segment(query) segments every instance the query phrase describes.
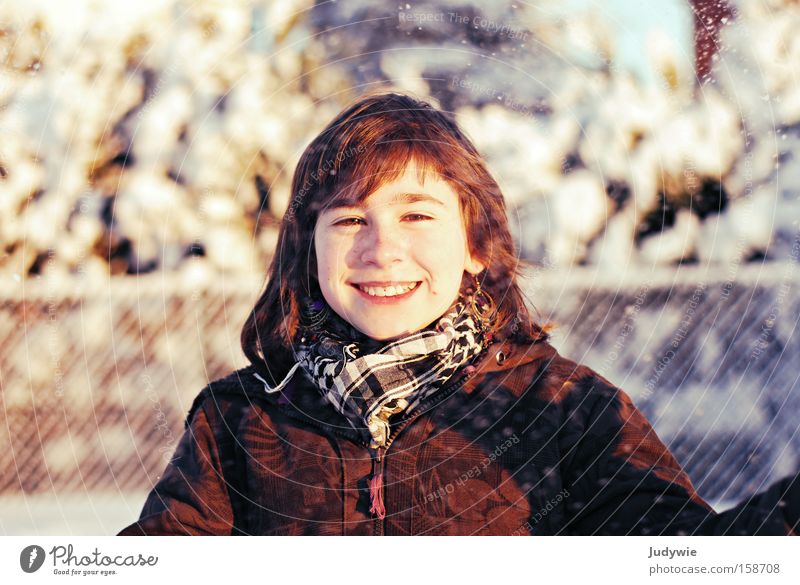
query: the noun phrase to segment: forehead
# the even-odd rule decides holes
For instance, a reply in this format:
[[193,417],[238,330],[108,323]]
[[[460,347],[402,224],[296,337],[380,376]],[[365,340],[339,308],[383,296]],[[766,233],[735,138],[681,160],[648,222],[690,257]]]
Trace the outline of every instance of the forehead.
[[373,191],[366,195],[362,193],[360,198],[353,197],[354,193],[349,196],[334,197],[327,209],[354,208],[362,208],[378,206],[403,205],[418,203],[424,203],[444,208],[459,208],[458,195],[451,185],[446,181],[433,169],[418,169],[413,162],[406,166],[404,171],[393,178],[389,178],[382,183]]

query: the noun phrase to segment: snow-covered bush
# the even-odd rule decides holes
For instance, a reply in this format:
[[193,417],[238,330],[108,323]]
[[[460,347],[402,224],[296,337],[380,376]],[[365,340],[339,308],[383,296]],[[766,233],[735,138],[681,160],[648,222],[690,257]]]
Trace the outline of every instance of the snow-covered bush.
[[[0,203],[0,267],[16,276],[41,273],[139,273],[156,269],[171,270],[200,265],[208,272],[225,271],[243,273],[261,272],[274,244],[275,224],[287,205],[291,167],[305,143],[337,108],[315,104],[316,87],[302,76],[318,65],[314,57],[301,52],[310,32],[301,17],[312,3],[302,0],[258,5],[248,1],[203,2],[69,3],[41,0],[0,4],[4,33],[0,40],[5,57],[0,94],[4,108],[0,112],[2,181]],[[328,90],[324,67],[316,76]]]
[[565,12],[555,0],[535,4],[467,3],[455,0],[389,5],[353,0],[314,4],[312,0],[193,2],[178,0],[64,3],[53,0],[22,0],[1,3],[0,77],[0,273],[20,277],[42,273],[102,275],[183,269],[194,278],[222,272],[261,273],[276,243],[276,224],[288,206],[291,171],[302,149],[347,100],[380,85],[412,91],[452,111],[487,158],[508,199],[512,227],[525,257],[557,265],[584,263],[612,266],[685,262],[736,262],[757,257],[789,257],[800,217],[800,42],[793,33],[800,25],[800,5],[788,1],[738,2],[736,14],[722,29],[711,82],[697,87],[688,67],[692,49],[656,29],[640,48],[658,82],[644,82],[624,67],[625,47],[602,10]]

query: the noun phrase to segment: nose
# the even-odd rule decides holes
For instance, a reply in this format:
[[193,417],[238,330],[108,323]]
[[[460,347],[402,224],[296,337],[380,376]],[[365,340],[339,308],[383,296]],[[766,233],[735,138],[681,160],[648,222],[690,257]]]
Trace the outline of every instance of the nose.
[[381,267],[388,266],[401,261],[405,254],[407,243],[399,230],[387,225],[381,225],[376,222],[361,233],[363,237],[360,243],[359,257],[363,263]]

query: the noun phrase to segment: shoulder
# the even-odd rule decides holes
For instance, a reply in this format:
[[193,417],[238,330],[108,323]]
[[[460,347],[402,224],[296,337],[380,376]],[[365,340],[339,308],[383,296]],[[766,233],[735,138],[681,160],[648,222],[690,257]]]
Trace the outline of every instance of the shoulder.
[[198,411],[203,410],[207,418],[227,418],[231,415],[234,415],[255,404],[263,406],[268,402],[262,383],[256,378],[257,371],[252,365],[234,371],[226,376],[212,381],[200,391],[194,400],[188,412],[185,423],[187,428]]
[[554,352],[552,356],[543,365],[531,389],[535,399],[560,407],[565,411],[565,415],[577,421],[587,422],[591,419],[603,416],[611,411],[617,412],[634,408],[630,398],[624,391],[592,368]]
[[566,461],[573,461],[573,457],[583,457],[582,453],[592,454],[602,450],[616,455],[629,456],[634,450],[639,458],[652,451],[654,459],[663,455],[664,448],[647,418],[635,405],[627,393],[590,367],[555,353],[542,366],[526,393],[527,398],[525,402],[531,413],[532,418],[552,430],[563,453],[571,453]]

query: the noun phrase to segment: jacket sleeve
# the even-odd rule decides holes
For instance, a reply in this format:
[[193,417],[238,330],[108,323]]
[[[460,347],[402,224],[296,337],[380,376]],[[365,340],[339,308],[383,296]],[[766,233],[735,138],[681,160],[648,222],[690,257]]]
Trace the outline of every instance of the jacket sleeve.
[[123,529],[118,535],[194,535],[231,534],[233,525],[233,514],[226,481],[223,476],[219,445],[214,430],[214,413],[208,413],[202,402],[198,408],[193,408],[186,420],[186,429],[163,475],[147,498],[138,521]]
[[575,382],[565,402],[565,419],[560,436],[562,455],[562,475],[570,494],[565,503],[565,524],[561,532],[570,534],[657,535],[793,535],[800,529],[800,476],[779,481],[764,491],[743,501],[732,509],[717,514],[696,492],[688,476],[626,393],[589,369],[590,374]]

